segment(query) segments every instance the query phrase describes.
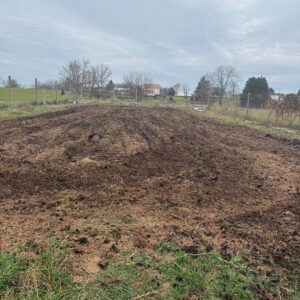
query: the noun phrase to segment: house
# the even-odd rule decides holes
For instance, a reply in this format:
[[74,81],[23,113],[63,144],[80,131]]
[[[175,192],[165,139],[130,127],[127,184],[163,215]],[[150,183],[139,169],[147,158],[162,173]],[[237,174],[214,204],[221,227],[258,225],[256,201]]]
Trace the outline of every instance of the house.
[[118,96],[128,96],[130,94],[130,90],[129,88],[121,87],[116,87],[115,90],[115,95]]
[[271,96],[270,94],[270,99],[275,102],[280,102],[284,101],[285,97],[283,94],[272,94]]
[[146,88],[145,95],[148,96],[157,96],[161,95],[161,86],[158,84],[150,84],[146,86]]

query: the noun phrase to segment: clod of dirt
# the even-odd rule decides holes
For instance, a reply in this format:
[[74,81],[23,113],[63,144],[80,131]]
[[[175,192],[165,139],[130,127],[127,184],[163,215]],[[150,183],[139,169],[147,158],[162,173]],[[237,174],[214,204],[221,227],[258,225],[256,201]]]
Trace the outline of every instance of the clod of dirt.
[[76,254],[84,254],[85,252],[82,248],[76,247],[74,249],[73,247],[73,252]]
[[146,248],[148,244],[147,239],[146,239],[142,237],[136,237],[134,240],[134,247],[139,248]]
[[90,134],[88,137],[89,140],[95,142],[99,141],[100,139],[100,138],[99,134],[95,134],[97,133],[93,134]]
[[80,238],[76,240],[79,244],[87,244],[89,242],[87,238],[88,237],[83,237],[85,236],[81,237]]

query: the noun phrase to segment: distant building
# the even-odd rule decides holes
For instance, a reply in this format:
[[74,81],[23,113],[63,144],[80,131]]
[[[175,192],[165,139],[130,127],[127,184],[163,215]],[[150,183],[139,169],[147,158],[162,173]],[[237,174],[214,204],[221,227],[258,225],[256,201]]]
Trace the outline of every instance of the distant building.
[[285,95],[283,94],[271,94],[270,97],[271,100],[277,102],[279,102],[284,101],[285,97]]
[[150,84],[146,86],[146,90],[145,94],[148,96],[160,96],[161,94],[161,86],[158,84]]
[[115,90],[115,95],[118,96],[126,96],[130,94],[130,90],[129,88],[121,87],[116,87]]

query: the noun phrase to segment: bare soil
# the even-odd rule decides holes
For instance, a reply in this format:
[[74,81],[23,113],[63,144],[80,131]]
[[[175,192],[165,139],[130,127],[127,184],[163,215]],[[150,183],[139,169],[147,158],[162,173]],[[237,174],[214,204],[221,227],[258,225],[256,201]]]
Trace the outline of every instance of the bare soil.
[[300,144],[295,141],[279,139],[254,130],[226,125],[202,118],[186,111],[164,108],[97,107],[93,106],[22,119],[1,121],[0,129],[0,249],[9,249],[14,242],[42,243],[46,236],[55,236],[67,241],[70,247],[78,257],[74,271],[86,270],[91,273],[119,252],[128,249],[154,249],[161,241],[171,241],[192,252],[195,247],[217,248],[226,256],[230,251],[246,253],[257,262],[259,268],[267,272],[269,264],[274,263],[279,270],[294,272],[297,267],[295,260],[300,258]]

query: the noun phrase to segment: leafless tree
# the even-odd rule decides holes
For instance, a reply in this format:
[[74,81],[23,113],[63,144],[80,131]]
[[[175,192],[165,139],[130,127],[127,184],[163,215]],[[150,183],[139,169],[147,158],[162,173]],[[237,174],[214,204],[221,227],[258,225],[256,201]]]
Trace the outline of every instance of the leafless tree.
[[152,80],[149,75],[148,75],[144,73],[130,73],[126,75],[125,75],[123,79],[124,80],[124,84],[130,89],[131,95],[136,95],[137,99],[137,101],[141,101],[144,95],[146,95],[150,84],[152,84]]
[[61,75],[65,83],[67,88],[72,91],[75,91],[78,95],[80,92],[82,81],[82,70],[81,61],[79,60],[73,60],[68,63],[64,66],[62,70]]
[[218,89],[219,91],[219,104],[222,105],[224,96],[226,96],[229,91],[230,87],[235,83],[237,83],[238,76],[236,71],[234,67],[230,66],[219,66],[212,75],[212,81],[214,85],[214,87]]
[[107,65],[101,64],[99,65],[91,66],[90,71],[90,78],[91,82],[90,82],[93,87],[97,87],[99,90],[103,90],[111,78],[112,73],[110,69]]
[[189,88],[188,84],[186,83],[184,83],[181,85],[184,96],[187,97],[188,96]]
[[229,87],[229,94],[234,97],[235,96],[237,95],[238,91],[238,85],[237,81],[231,81]]
[[81,95],[82,93],[82,89],[88,84],[90,75],[90,61],[86,59],[82,59],[81,62],[81,82],[80,86],[81,90]]
[[112,73],[108,66],[103,64],[97,65],[91,65],[88,59],[80,59],[82,60],[77,59],[69,62],[63,68],[61,75],[66,88],[77,93],[76,95],[83,94],[83,89],[89,87],[96,88],[99,90],[103,90],[111,77]]

